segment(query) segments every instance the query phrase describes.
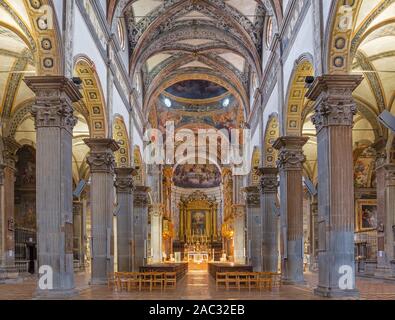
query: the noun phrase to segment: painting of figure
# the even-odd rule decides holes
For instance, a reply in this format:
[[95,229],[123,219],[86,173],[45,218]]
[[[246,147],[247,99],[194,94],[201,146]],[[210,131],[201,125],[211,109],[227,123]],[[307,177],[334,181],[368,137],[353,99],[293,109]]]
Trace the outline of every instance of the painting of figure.
[[192,234],[195,235],[205,235],[206,225],[206,212],[204,211],[192,211],[191,214]]
[[376,229],[377,227],[377,205],[376,200],[358,200],[357,210],[358,210],[357,214],[358,218],[358,227],[359,231],[372,230]]
[[178,166],[175,171],[173,181],[176,186],[183,188],[209,188],[218,187],[221,182],[221,175],[218,169],[215,165],[201,165],[197,164],[191,165],[187,164]]
[[173,85],[166,89],[166,92],[176,97],[187,99],[193,99],[193,100],[214,98],[223,95],[228,91],[225,88],[210,81],[202,80],[186,80],[177,83]]

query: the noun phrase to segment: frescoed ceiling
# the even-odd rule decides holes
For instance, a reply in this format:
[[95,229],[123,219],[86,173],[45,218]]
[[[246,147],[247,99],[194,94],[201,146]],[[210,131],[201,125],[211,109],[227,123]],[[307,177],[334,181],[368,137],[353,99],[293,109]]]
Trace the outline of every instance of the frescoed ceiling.
[[218,130],[236,128],[238,124],[238,113],[240,109],[238,101],[228,90],[221,86],[212,82],[204,80],[186,80],[174,84],[164,90],[159,96],[156,102],[156,106],[151,113],[151,125],[160,129],[165,132],[166,123],[170,121],[174,121],[175,129],[184,128],[192,129],[196,130],[200,128],[214,128]]
[[34,48],[34,41],[32,37],[31,26],[29,18],[23,0],[8,1],[0,0],[0,95],[0,116],[3,118],[9,118],[12,112],[17,106],[34,97],[33,93],[27,87],[22,80],[25,75],[35,75]]
[[360,1],[358,14],[353,29],[353,36],[351,49],[351,53],[354,57],[352,68],[354,73],[361,73],[365,76],[362,84],[355,90],[354,95],[357,101],[361,115],[356,117],[356,124],[354,130],[354,141],[365,140],[373,142],[382,135],[380,126],[375,119],[382,111],[387,110],[395,114],[395,17],[395,1],[378,1],[364,0]]
[[[147,122],[156,123],[159,117],[164,117],[161,102],[166,94],[173,95],[173,104],[185,102],[177,99],[203,100],[214,97],[208,92],[202,92],[201,89],[206,86],[207,90],[218,90],[218,97],[229,93],[237,103],[238,110],[232,114],[232,121],[216,119],[210,114],[210,121],[202,120],[203,115],[197,112],[193,115],[188,115],[191,123],[210,123],[210,126],[221,127],[225,121],[237,126],[239,119],[246,119],[250,110],[250,79],[255,79],[258,84],[262,78],[262,58],[264,23],[269,16],[273,17],[277,28],[276,18],[281,10],[280,1],[260,0],[140,0],[134,1],[118,0],[114,6],[114,1],[110,1],[110,19],[114,26],[114,17],[124,17],[128,28],[130,52],[130,73],[133,80],[137,75],[141,80],[142,88],[135,91],[144,93],[142,109]],[[191,90],[188,94],[179,92],[181,88]],[[190,101],[184,107],[189,109],[190,104],[203,104]],[[224,110],[216,110],[224,118]],[[220,105],[223,97],[216,102]],[[185,115],[178,114],[178,118]],[[230,116],[229,111],[226,117]]]

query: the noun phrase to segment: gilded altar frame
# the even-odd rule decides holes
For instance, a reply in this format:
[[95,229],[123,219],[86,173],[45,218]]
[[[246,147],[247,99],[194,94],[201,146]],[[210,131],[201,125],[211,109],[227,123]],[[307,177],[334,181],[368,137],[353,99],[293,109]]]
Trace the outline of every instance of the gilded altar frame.
[[205,211],[205,235],[209,241],[215,241],[218,239],[217,224],[217,218],[218,204],[215,198],[208,197],[207,195],[199,191],[194,193],[187,198],[181,198],[178,206],[180,211],[179,226],[179,237],[180,241],[191,242],[192,236],[192,212],[197,211]]

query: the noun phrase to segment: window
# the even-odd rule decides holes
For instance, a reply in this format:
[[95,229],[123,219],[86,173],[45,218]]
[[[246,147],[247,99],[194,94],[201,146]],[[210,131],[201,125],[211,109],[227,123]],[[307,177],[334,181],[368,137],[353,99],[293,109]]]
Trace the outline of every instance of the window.
[[123,50],[125,50],[126,45],[125,40],[125,36],[124,27],[121,19],[120,21],[119,19],[117,29],[118,33],[118,37],[120,42],[121,48]]
[[273,22],[272,17],[269,17],[267,22],[266,29],[266,43],[267,47],[270,47],[272,38],[273,36]]

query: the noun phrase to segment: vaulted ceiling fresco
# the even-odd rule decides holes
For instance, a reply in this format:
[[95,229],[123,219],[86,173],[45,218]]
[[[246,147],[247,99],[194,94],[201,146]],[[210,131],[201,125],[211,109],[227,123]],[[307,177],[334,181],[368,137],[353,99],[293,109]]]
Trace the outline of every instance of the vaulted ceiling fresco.
[[[264,44],[263,37],[265,23],[271,16],[277,29],[277,14],[282,11],[272,6],[273,2],[268,0],[259,1],[251,0],[208,0],[204,1],[190,0],[140,0],[134,1],[120,0],[115,4],[110,0],[110,20],[113,26],[117,23],[115,17],[125,18],[129,36],[130,56],[130,75],[134,80],[136,76],[141,79],[142,88],[136,90],[143,93],[143,113],[146,117],[147,125],[157,127],[162,125],[164,119],[173,118],[168,115],[177,112],[174,116],[180,126],[188,122],[193,124],[200,123],[216,128],[239,126],[248,116],[251,96],[250,81],[255,78],[258,84],[262,78],[262,64],[261,57]],[[228,94],[230,96],[225,108],[221,107]],[[191,112],[191,105],[200,105],[196,110]],[[196,101],[217,98],[217,101]],[[164,96],[169,100],[164,104]]]

